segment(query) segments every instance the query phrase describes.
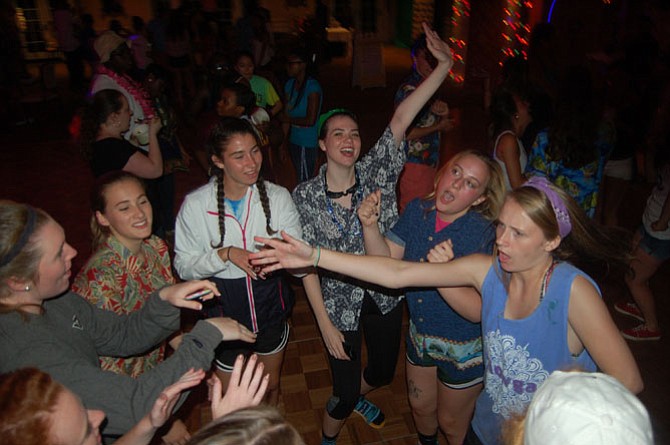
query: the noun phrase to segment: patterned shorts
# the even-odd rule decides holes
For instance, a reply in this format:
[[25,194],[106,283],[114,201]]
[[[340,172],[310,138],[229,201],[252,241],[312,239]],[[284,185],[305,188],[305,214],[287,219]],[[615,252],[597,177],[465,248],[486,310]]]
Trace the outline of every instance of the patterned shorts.
[[421,334],[417,332],[416,327],[410,319],[410,324],[406,342],[407,346],[406,358],[410,364],[423,367],[431,367],[436,366],[438,379],[446,386],[453,389],[466,389],[482,382],[484,372],[482,356],[482,342],[481,337],[468,341],[456,341],[440,337]]

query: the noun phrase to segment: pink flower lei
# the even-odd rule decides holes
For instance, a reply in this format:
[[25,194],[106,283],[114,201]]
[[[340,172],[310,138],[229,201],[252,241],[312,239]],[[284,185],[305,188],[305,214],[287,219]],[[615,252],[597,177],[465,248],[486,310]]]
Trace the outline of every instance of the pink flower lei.
[[108,76],[114,80],[119,86],[127,91],[139,104],[143,111],[145,119],[150,119],[154,117],[155,113],[151,100],[147,92],[136,82],[128,76],[119,74],[109,69],[103,65],[99,65],[98,70],[99,74],[103,74]]

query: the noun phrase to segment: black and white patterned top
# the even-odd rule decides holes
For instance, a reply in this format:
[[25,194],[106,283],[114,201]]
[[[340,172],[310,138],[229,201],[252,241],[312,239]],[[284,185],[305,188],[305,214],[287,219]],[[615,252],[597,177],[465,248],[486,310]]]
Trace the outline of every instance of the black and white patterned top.
[[[355,166],[356,174],[359,186],[353,196],[351,209],[344,208],[326,196],[325,177],[327,165],[323,165],[316,177],[297,186],[293,193],[293,198],[299,213],[303,229],[303,240],[312,245],[318,245],[328,249],[357,254],[365,254],[364,244],[361,227],[357,214],[358,207],[364,198],[379,188],[382,193],[381,211],[379,219],[380,232],[383,234],[393,226],[398,218],[396,184],[406,158],[403,141],[397,145],[388,126],[375,145]],[[358,329],[359,317],[365,291],[369,292],[382,313],[388,313],[402,300],[402,293],[359,281],[349,277],[323,270],[319,270],[325,307],[333,324],[341,331],[352,331]]]

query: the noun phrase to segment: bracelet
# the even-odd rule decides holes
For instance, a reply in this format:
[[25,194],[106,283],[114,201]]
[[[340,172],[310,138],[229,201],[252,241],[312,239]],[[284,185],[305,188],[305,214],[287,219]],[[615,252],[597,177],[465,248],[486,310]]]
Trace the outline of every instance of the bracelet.
[[321,247],[319,246],[316,247],[316,252],[317,252],[315,260],[313,264],[313,267],[318,267],[318,264],[320,259],[321,251]]
[[228,262],[230,262],[231,261],[230,256],[230,251],[232,248],[232,246],[229,246],[227,250],[227,254],[226,257]]

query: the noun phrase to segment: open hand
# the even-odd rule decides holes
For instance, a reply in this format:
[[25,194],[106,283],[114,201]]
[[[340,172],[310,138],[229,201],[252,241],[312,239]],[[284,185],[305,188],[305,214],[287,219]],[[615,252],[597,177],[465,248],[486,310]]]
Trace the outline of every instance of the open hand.
[[272,247],[269,249],[265,249],[248,255],[253,266],[261,266],[263,271],[266,273],[284,268],[289,269],[297,269],[312,266],[315,260],[316,251],[309,245],[292,237],[284,231],[281,231],[281,235],[284,241],[277,239],[258,237],[254,238],[256,242]]
[[453,62],[452,52],[449,46],[442,40],[436,32],[432,30],[426,22],[421,23],[426,36],[427,46],[432,55],[436,58],[439,64],[446,64],[448,69],[451,69]]
[[256,334],[252,332],[246,327],[235,320],[227,317],[214,317],[203,320],[204,322],[212,324],[221,332],[223,341],[240,340],[251,343],[256,342]]
[[209,388],[209,398],[211,402],[212,418],[216,419],[233,411],[244,408],[258,405],[262,400],[266,392],[269,381],[269,374],[263,376],[264,366],[262,363],[257,363],[257,357],[254,353],[248,360],[245,368],[245,361],[243,356],[239,355],[235,362],[228,387],[224,396],[222,393],[222,384],[218,377],[214,374],[208,382]]
[[181,393],[186,390],[196,386],[202,381],[205,376],[205,371],[201,370],[195,370],[192,368],[181,376],[179,380],[164,389],[159,396],[153,406],[149,414],[149,418],[151,425],[155,428],[159,428],[165,424],[170,417]]

